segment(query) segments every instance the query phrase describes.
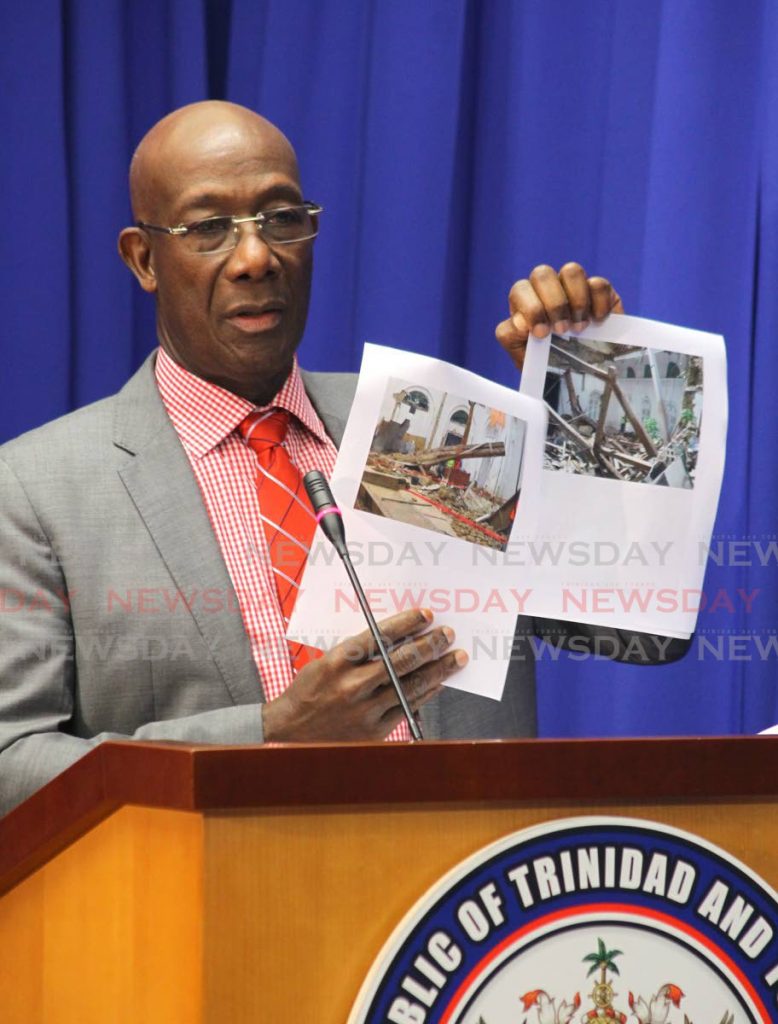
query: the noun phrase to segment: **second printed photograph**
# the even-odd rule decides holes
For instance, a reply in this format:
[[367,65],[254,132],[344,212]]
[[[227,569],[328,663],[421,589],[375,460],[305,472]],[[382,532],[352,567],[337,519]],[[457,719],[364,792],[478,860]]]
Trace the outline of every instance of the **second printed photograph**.
[[545,469],[609,479],[685,489],[694,488],[703,405],[703,361],[702,357],[638,346],[552,335],[544,393],[549,419],[544,462]]

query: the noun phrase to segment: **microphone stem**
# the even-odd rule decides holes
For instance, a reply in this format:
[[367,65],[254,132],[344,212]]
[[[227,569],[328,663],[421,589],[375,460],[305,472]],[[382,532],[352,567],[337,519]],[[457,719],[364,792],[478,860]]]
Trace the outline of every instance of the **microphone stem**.
[[391,661],[383,640],[347,551],[341,553],[341,558],[348,574],[388,674],[408,723],[414,741],[422,740],[423,736]]

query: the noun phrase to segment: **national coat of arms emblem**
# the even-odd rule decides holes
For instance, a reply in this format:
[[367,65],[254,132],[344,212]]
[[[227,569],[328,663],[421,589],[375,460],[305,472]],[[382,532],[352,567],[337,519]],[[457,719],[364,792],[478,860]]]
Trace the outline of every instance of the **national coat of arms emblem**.
[[725,850],[668,825],[638,819],[599,817],[561,819],[508,835],[464,860],[421,898],[389,940],[352,1011],[348,1024],[775,1024],[778,1001],[778,893]]
[[[583,962],[590,964],[587,978],[599,972],[588,997],[593,1005],[578,1012],[583,1005],[579,991],[569,999],[557,999],[542,989],[530,990],[519,997],[525,1013],[536,1008],[538,1024],[593,1024],[609,1022],[616,1024],[628,1024],[631,1018],[639,1024],[672,1024],[674,1010],[679,1010],[684,993],[677,984],[670,982],[662,983],[653,994],[647,997],[627,992],[628,1013],[616,1005],[618,993],[615,989],[612,977],[621,975],[615,959],[624,956],[620,949],[608,949],[603,939],[598,939],[598,951],[584,955]],[[717,1024],[735,1024],[733,1014],[725,1010]],[[694,1024],[684,1013],[683,1024]],[[488,1024],[482,1016],[478,1024]]]

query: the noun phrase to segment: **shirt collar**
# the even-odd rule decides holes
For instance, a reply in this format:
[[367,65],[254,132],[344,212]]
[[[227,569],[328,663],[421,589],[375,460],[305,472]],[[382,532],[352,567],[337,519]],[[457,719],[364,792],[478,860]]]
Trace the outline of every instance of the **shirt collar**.
[[155,371],[158,388],[169,416],[187,452],[197,459],[203,457],[229,436],[249,413],[258,409],[280,408],[286,410],[306,429],[322,442],[326,444],[327,434],[305,390],[296,356],[290,374],[272,401],[265,406],[256,406],[246,399],[201,378],[185,369],[160,348],[157,355]]

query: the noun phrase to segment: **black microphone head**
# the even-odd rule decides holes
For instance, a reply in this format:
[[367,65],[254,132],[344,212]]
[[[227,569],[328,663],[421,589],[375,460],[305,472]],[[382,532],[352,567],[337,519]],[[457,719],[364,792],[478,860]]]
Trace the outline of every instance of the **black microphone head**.
[[320,470],[310,470],[303,478],[304,485],[313,509],[317,514],[326,507],[337,507],[327,480]]
[[345,533],[340,512],[335,501],[327,480],[319,470],[311,470],[304,476],[303,481],[315,516],[325,535],[336,548],[341,557],[348,557],[345,539]]

